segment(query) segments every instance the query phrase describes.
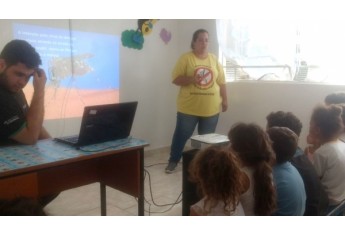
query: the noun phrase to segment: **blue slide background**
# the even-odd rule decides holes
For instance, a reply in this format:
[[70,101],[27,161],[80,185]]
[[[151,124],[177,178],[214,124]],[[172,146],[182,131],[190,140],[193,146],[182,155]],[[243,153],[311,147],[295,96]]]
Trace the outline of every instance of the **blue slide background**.
[[[14,38],[27,40],[37,51],[41,55],[42,61],[42,68],[46,71],[48,78],[51,82],[55,81],[54,86],[68,88],[73,87],[79,89],[89,89],[93,90],[112,89],[119,89],[119,36],[89,32],[83,32],[79,31],[30,25],[24,24],[13,24]],[[59,76],[54,76],[52,72],[52,61],[59,61],[60,63],[57,70],[63,70],[64,64],[69,72]],[[71,57],[74,61],[73,66],[73,76],[72,74]]]

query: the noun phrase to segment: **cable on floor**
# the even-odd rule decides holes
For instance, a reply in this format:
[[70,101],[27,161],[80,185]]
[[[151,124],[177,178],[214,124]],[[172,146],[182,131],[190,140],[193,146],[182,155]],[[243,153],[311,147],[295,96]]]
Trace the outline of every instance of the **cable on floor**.
[[[175,202],[166,204],[159,204],[154,201],[153,193],[152,188],[151,182],[151,178],[150,174],[148,170],[144,169],[144,174],[145,172],[144,179],[146,179],[146,175],[148,176],[149,186],[150,191],[150,195],[152,200],[153,205],[158,206],[156,207],[161,207],[170,206],[167,210],[160,212],[151,212],[151,205],[152,205],[144,196],[144,200],[149,204],[149,209],[148,211],[144,210],[150,214],[151,216],[151,213],[164,213],[170,211],[175,205],[180,203],[181,201],[182,203],[182,190],[181,192],[177,198]],[[165,163],[160,163],[156,164],[153,165],[163,164],[167,164]],[[153,166],[152,164],[151,166]]]
[[152,167],[158,165],[165,165],[169,164],[165,162],[163,163],[159,163],[153,164],[146,166],[143,167],[147,168]]

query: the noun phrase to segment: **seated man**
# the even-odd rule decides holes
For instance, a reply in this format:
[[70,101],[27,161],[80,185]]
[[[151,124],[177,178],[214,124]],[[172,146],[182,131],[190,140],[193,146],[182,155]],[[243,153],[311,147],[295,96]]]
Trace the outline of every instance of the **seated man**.
[[[44,91],[46,80],[47,79],[44,71],[40,69],[41,59],[39,55],[36,51],[30,44],[23,40],[13,40],[5,45],[0,55],[0,145],[7,145],[12,143],[31,144],[35,144],[40,139],[50,138],[50,136],[43,126],[44,110]],[[22,90],[27,84],[32,76],[33,78],[33,85],[34,91],[30,106],[29,106]],[[46,196],[38,201],[44,206],[57,196],[56,194],[53,196]]]
[[[293,166],[297,169],[301,176],[303,180],[306,192],[307,199],[306,202],[305,216],[310,216],[325,215],[328,204],[328,198],[327,194],[322,186],[319,178],[314,167],[308,158],[300,147],[297,147],[296,152],[290,161]],[[280,127],[286,127],[292,130],[299,138],[302,128],[302,123],[293,113],[289,112],[278,111],[276,112],[272,112],[266,117],[267,121],[267,129],[275,126]]]
[[[0,130],[0,142],[5,142],[11,140],[24,144],[32,144],[36,143],[38,139],[42,139],[50,137],[46,130],[42,127],[44,115],[44,91],[46,80],[46,76],[44,71],[38,67],[41,63],[40,57],[33,47],[25,41],[21,40],[13,40],[6,45],[0,55]],[[28,106],[26,99],[22,90],[27,84],[29,80],[33,75],[33,84],[34,90],[32,100],[30,106]]]
[[293,156],[296,151],[298,136],[292,131],[285,127],[273,127],[266,130],[273,143],[272,146],[276,154],[276,163],[273,169],[273,178],[277,193],[277,211],[272,215],[283,216],[304,216],[306,200],[306,195],[303,181],[299,173],[293,165],[289,161]]

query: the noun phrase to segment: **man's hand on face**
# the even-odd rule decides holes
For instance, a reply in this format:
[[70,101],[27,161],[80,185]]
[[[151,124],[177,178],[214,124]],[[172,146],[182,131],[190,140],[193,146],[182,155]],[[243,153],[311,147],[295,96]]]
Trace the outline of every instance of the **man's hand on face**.
[[44,92],[44,90],[47,78],[46,77],[45,71],[43,69],[37,68],[39,69],[36,69],[33,75],[33,84],[35,92],[40,92],[38,91]]

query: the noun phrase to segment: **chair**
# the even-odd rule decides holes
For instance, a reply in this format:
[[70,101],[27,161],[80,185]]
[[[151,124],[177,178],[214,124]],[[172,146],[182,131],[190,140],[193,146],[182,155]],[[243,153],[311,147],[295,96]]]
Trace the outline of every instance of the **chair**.
[[343,216],[345,211],[345,199],[343,200],[332,210],[326,215],[328,216]]

